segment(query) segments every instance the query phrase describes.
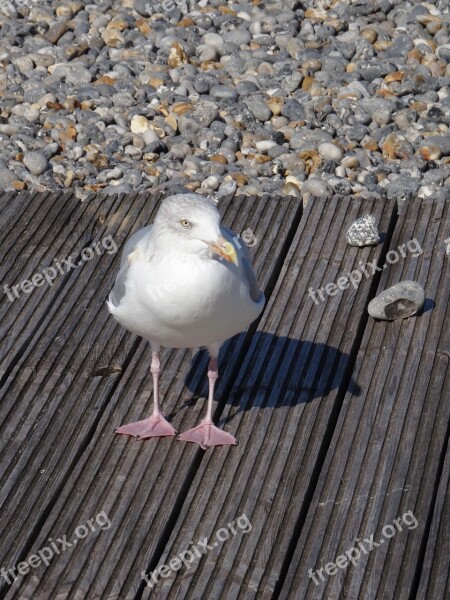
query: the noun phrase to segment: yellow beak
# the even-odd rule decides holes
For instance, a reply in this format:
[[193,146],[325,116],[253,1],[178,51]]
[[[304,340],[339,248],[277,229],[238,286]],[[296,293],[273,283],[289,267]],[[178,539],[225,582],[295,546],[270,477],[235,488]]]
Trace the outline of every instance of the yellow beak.
[[206,242],[210,250],[225,260],[233,263],[238,267],[238,260],[236,252],[234,246],[229,242],[222,236],[220,235],[215,242]]

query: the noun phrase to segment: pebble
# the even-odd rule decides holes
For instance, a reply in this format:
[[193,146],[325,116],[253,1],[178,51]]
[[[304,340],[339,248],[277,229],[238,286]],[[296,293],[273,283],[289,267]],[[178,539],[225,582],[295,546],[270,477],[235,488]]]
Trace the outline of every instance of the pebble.
[[206,33],[203,37],[203,43],[208,46],[214,46],[219,47],[223,45],[224,43],[223,37],[216,33]]
[[256,142],[255,146],[258,151],[258,152],[265,153],[269,151],[272,148],[277,146],[276,142],[269,140],[264,140]]
[[393,199],[399,201],[403,201],[412,199],[418,191],[420,184],[420,179],[412,177],[408,174],[402,174],[386,184],[386,192],[388,199]]
[[[294,99],[290,99],[282,104],[281,111],[282,116],[284,116],[290,121],[300,121],[306,119],[305,109],[298,101]],[[272,98],[271,108],[275,104]]]
[[158,142],[159,144],[159,139],[158,135],[155,130],[151,129],[146,129],[142,134],[142,138],[144,142],[147,146],[153,143]]
[[334,144],[325,142],[318,146],[318,151],[321,156],[326,160],[331,160],[340,161],[343,155],[342,151],[339,147]]
[[41,175],[47,170],[48,166],[48,161],[45,155],[39,152],[34,151],[25,152],[23,159],[23,163],[27,168],[33,175]]
[[202,128],[209,127],[214,120],[218,117],[219,113],[218,108],[216,103],[208,101],[202,101],[197,103],[194,110],[181,115],[178,120],[178,127],[181,133],[192,134],[198,134]]
[[236,93],[240,96],[244,96],[246,95],[253,94],[258,91],[259,87],[254,81],[247,80],[243,80],[238,82],[235,86]]
[[360,166],[360,162],[356,156],[348,156],[343,158],[340,165],[346,169],[356,169]]
[[450,135],[435,135],[427,137],[421,144],[421,147],[426,146],[433,146],[439,149],[439,150],[443,156],[450,156]]
[[64,79],[66,83],[69,83],[74,85],[78,85],[82,83],[90,83],[93,77],[90,71],[81,63],[75,64],[59,64],[55,65],[51,72],[54,77],[60,79]]
[[215,98],[236,100],[238,98],[238,94],[235,89],[230,86],[220,85],[210,87],[209,94]]
[[[428,4],[413,2],[407,11],[400,0],[325,2],[323,11],[311,1],[284,0],[282,11],[275,0],[229,4],[219,0],[170,4],[156,17],[157,6],[146,0],[96,0],[91,2],[50,0],[22,3],[2,25],[0,83],[1,103],[0,168],[13,167],[16,182],[23,179],[29,189],[76,188],[81,199],[85,195],[77,186],[105,183],[104,192],[174,184],[215,193],[217,198],[225,196],[227,176],[237,185],[236,193],[285,193],[299,198],[304,189],[309,195],[383,195],[400,200],[448,194],[450,143],[450,49],[448,3],[438,0]],[[37,152],[51,162],[40,174],[30,172],[14,155]],[[190,155],[201,161],[196,171],[183,165]],[[92,145],[98,152],[84,150]]]
[[355,221],[350,227],[346,233],[346,239],[348,244],[352,246],[362,247],[367,246],[376,245],[380,242],[380,237],[378,231],[378,224],[376,219],[371,215],[364,215]]
[[40,112],[37,108],[28,104],[19,104],[14,106],[12,110],[13,114],[24,117],[28,122],[33,123],[39,120]]
[[0,133],[2,133],[8,136],[12,136],[16,134],[17,134],[18,130],[14,125],[8,124],[0,124]]
[[371,300],[368,306],[368,311],[371,316],[377,319],[388,320],[393,320],[406,318],[414,315],[423,307],[425,300],[425,295],[423,287],[416,282],[405,280],[385,290]]
[[115,168],[105,170],[99,173],[98,177],[97,178],[99,182],[103,182],[120,179],[119,178],[123,176],[123,170],[118,167],[113,167]]
[[13,171],[9,170],[9,169],[4,167],[0,167],[0,190],[10,191],[14,190],[14,182],[17,178]]
[[236,191],[237,187],[237,182],[229,176],[226,176],[217,191],[217,199],[226,198],[231,199],[234,195]]
[[258,95],[254,95],[247,98],[245,100],[246,105],[248,109],[256,119],[262,122],[265,122],[269,120],[272,114],[270,109],[267,104],[262,97]]
[[212,175],[203,180],[201,184],[201,188],[204,189],[216,190],[219,188],[220,182],[219,178],[214,175]]
[[302,194],[308,193],[315,197],[326,197],[331,195],[331,190],[327,183],[324,181],[314,177],[310,177],[301,187]]
[[148,119],[144,116],[140,115],[134,115],[131,119],[130,129],[134,133],[140,134],[145,132],[149,130],[149,123]]
[[233,43],[239,46],[242,45],[246,45],[252,40],[252,35],[248,29],[232,29],[224,34],[223,39],[226,43],[227,42]]

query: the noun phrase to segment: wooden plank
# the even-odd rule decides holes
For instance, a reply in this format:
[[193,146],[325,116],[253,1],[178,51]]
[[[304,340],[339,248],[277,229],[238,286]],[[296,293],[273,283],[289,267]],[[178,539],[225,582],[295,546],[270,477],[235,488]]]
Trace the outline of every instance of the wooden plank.
[[416,598],[431,598],[435,600],[447,600],[450,596],[450,514],[449,510],[450,504],[450,442],[447,447],[444,465],[433,513],[421,575]]
[[0,225],[0,241],[7,231],[12,228],[25,211],[30,210],[32,206],[33,200],[39,194],[36,192],[0,192],[0,212],[1,216]]
[[[66,195],[61,198],[59,194],[38,194],[30,196],[30,200],[21,202],[27,208],[22,212],[19,205],[17,211],[19,216],[13,227],[8,228],[0,243],[0,252],[2,257],[0,273],[0,284],[2,288],[2,301],[0,305],[0,316],[3,342],[0,349],[0,381],[4,380],[16,365],[37,342],[36,332],[42,322],[55,304],[55,300],[74,273],[70,264],[63,262],[71,257],[77,265],[80,259],[80,252],[96,241],[96,235],[105,229],[101,222],[107,214],[102,199],[83,204],[72,195]],[[36,275],[41,275],[41,286],[31,286],[28,293],[16,287]],[[55,270],[49,272],[49,281],[43,279],[43,272],[50,267]],[[114,210],[114,202],[109,201],[108,210]],[[50,280],[54,273],[56,278]]]
[[[398,253],[399,260],[383,270],[378,292],[401,280],[412,279],[424,285],[427,298],[423,314],[413,318],[392,322],[369,319],[352,376],[359,387],[359,394],[349,388],[305,521],[297,524],[298,542],[280,598],[415,598],[423,549],[428,533],[427,521],[431,518],[442,462],[448,438],[450,376],[448,366],[450,352],[449,307],[450,277],[444,241],[450,234],[450,204],[428,199],[410,204],[399,218],[390,247]],[[309,569],[315,572],[372,535],[380,546],[364,553],[347,568],[339,568],[332,577],[322,570],[323,580],[316,575],[316,582],[308,574]],[[423,252],[407,251],[404,259],[400,255],[399,246],[408,243],[417,250],[417,244],[411,240],[417,240]],[[403,524],[394,536],[389,538],[394,519],[401,519]],[[392,260],[396,256],[388,253],[387,258]],[[363,548],[372,548],[366,541]],[[413,517],[419,522],[415,528]]]
[[[104,302],[115,278],[116,268],[112,261],[119,260],[118,253],[109,255],[104,247],[100,246],[104,252],[74,270],[61,288],[51,287],[45,292],[54,296],[46,300],[32,341],[6,380],[0,392],[0,453],[4,483],[0,492],[2,512],[1,526],[4,533],[2,550],[7,553],[9,541],[17,552],[34,534],[34,530],[62,480],[63,481],[83,446],[89,439],[109,394],[120,374],[120,370],[133,344],[109,319]],[[98,226],[96,221],[91,222],[91,216],[98,216],[95,208],[78,212],[79,221],[69,224],[73,230],[92,232],[97,227],[97,232],[93,242],[101,241],[110,234],[119,246],[129,235],[138,218],[144,221],[150,218],[155,206],[144,197],[138,198],[132,196],[129,201],[109,200],[109,208],[115,208],[107,223]],[[93,376],[98,368],[106,365],[105,361],[113,361],[113,370],[106,376]],[[29,514],[31,519],[21,539],[16,533],[23,530],[24,516]],[[97,405],[90,401],[94,389],[98,394]],[[18,530],[9,524],[17,518]],[[60,470],[56,473],[48,472],[51,466]]]
[[[308,294],[308,288],[318,289],[356,268],[359,260],[376,260],[383,246],[359,250],[346,244],[345,231],[357,217],[370,211],[381,221],[381,230],[386,235],[394,206],[379,202],[334,199],[328,202],[314,201],[307,209],[262,320],[247,352],[222,416],[240,442],[238,447],[218,453],[206,453],[197,472],[170,538],[159,556],[155,556],[149,565],[152,570],[189,548],[191,543],[206,537],[214,547],[201,561],[159,580],[153,591],[146,585],[142,597],[175,598],[243,598],[273,594],[292,535],[292,528],[307,497],[308,483],[323,452],[322,446],[339,404],[339,389],[346,381],[345,372],[350,363],[362,313],[369,295],[371,279],[364,279],[356,291],[353,287],[316,304]],[[238,533],[223,543],[217,542],[216,532],[243,514],[250,520],[253,529],[247,534]],[[302,489],[294,489],[300,477],[303,483]]]
[[11,198],[13,198],[16,194],[13,192],[7,192],[3,190],[0,190],[0,209],[3,215],[6,210],[7,211],[10,204]]
[[[46,598],[57,589],[61,595],[75,593],[80,597],[114,597],[115,590],[134,587],[140,583],[142,564],[146,564],[158,544],[164,528],[171,522],[172,507],[184,499],[183,486],[191,480],[191,470],[202,453],[196,447],[171,440],[149,440],[143,443],[113,434],[114,428],[122,422],[138,419],[148,412],[151,404],[148,345],[122,330],[108,315],[103,303],[117,269],[118,257],[105,257],[89,275],[71,280],[71,297],[76,297],[75,306],[63,315],[68,331],[56,336],[61,339],[57,353],[45,361],[45,371],[58,370],[62,378],[46,386],[45,410],[40,414],[32,442],[28,443],[26,460],[22,460],[24,452],[18,447],[11,449],[11,460],[20,452],[17,472],[10,475],[11,485],[5,500],[8,504],[8,520],[5,524],[2,564],[12,565],[44,545],[48,537],[72,536],[76,527],[103,510],[111,516],[112,527],[106,531],[96,531],[76,547],[64,553],[46,569],[42,568],[16,582],[6,597]],[[221,205],[225,223],[237,232],[251,227],[259,242],[254,249],[255,265],[263,285],[270,291],[299,219],[300,211],[297,201],[265,197],[261,199],[236,198]],[[183,375],[189,371],[190,357],[187,351],[166,351],[163,356],[162,392],[164,396],[164,407],[177,428],[184,430],[186,421],[198,420],[206,399],[197,397],[205,388],[205,358],[202,354],[194,361],[186,388]],[[238,368],[246,335],[235,337],[224,352],[229,374]],[[87,313],[85,338],[78,332],[80,315]],[[231,385],[224,370],[218,391]],[[44,334],[47,343],[56,338],[53,331]],[[27,533],[33,523],[38,523],[31,535]],[[131,214],[130,223],[138,222],[139,218]],[[48,481],[38,475],[44,468]],[[39,397],[34,389],[28,399]],[[139,222],[140,227],[149,221],[146,217]],[[115,221],[124,222],[123,214]],[[162,502],[168,507],[159,511]]]

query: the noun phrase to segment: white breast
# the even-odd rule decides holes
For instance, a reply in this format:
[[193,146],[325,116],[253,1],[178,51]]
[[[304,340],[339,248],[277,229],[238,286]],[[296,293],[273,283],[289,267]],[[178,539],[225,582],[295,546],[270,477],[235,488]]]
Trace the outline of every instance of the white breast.
[[168,259],[149,262],[138,257],[131,260],[125,284],[126,292],[117,308],[109,303],[109,310],[121,324],[134,333],[165,347],[186,348],[203,346],[218,342],[222,342],[245,329],[261,312],[265,299],[255,302],[251,299],[248,284],[237,266],[224,261],[207,260],[194,256],[189,256],[175,264]]

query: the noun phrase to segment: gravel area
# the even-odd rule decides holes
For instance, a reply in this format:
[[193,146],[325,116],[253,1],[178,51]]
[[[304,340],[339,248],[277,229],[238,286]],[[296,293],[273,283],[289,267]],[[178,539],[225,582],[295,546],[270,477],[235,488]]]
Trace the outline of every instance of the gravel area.
[[74,190],[81,200],[98,191],[118,193],[183,186],[217,198],[234,193],[258,195],[265,193],[301,196],[357,195],[403,199],[432,196],[450,197],[450,4],[447,0],[413,1],[395,0],[256,0],[243,2],[171,0],[1,0],[0,11],[0,190]]

